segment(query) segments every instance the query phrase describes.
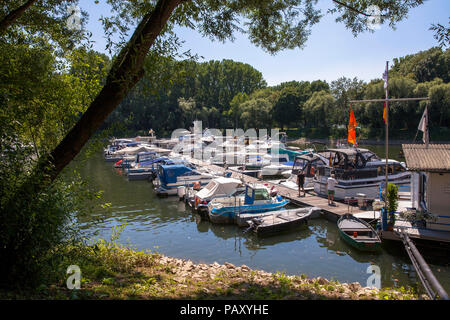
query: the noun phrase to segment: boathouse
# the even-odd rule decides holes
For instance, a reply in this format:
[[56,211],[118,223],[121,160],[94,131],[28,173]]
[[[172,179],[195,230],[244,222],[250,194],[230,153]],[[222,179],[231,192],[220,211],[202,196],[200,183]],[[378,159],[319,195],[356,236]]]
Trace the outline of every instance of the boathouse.
[[431,213],[438,218],[434,221],[427,221],[425,228],[438,231],[450,231],[450,144],[411,144],[403,144],[402,147],[408,170],[413,171],[411,178],[411,196],[412,206],[418,210]]

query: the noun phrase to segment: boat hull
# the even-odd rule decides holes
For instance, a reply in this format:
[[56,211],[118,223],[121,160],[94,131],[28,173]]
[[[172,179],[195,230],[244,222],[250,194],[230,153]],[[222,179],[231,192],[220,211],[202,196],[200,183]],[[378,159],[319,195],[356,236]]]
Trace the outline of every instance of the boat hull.
[[271,204],[253,205],[245,205],[234,207],[224,207],[219,209],[215,209],[209,210],[209,220],[214,223],[223,224],[236,224],[236,217],[242,214],[252,214],[263,213],[271,211],[280,210],[290,202],[288,200],[284,200],[279,202]]
[[339,232],[340,235],[346,243],[355,248],[362,251],[367,251],[374,252],[378,251],[381,247],[381,243],[375,242],[377,243],[370,243],[358,242],[354,240],[344,232],[343,233],[340,229]]
[[[374,229],[367,223],[355,217],[345,215],[347,216],[343,216],[339,219],[337,224],[339,233],[343,240],[349,245],[361,251],[368,251],[373,252],[378,251],[381,247],[381,240]],[[350,236],[347,232],[354,232],[358,235],[355,237]],[[349,223],[354,225],[350,227],[344,225]],[[368,232],[371,236],[366,236]]]

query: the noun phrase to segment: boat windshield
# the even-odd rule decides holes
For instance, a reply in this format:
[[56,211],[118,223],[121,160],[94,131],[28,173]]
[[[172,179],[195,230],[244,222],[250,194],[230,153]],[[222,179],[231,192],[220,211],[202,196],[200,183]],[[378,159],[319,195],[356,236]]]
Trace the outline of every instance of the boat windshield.
[[308,162],[307,160],[299,158],[297,158],[293,166],[293,170],[299,171],[304,169]]
[[204,188],[207,190],[211,190],[215,187],[217,183],[215,181],[211,181],[211,182],[207,184]]
[[269,200],[270,198],[270,196],[267,190],[268,189],[256,189],[255,191],[255,195],[254,200]]

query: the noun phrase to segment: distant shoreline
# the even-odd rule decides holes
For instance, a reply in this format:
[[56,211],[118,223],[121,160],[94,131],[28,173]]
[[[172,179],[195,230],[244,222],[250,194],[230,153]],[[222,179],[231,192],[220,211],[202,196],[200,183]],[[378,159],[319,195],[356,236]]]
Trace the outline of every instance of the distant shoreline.
[[[321,143],[329,145],[332,144],[336,144],[337,139],[323,138],[317,138],[313,139],[307,138],[300,138],[298,139],[287,139],[287,142],[291,144],[311,144],[315,142]],[[385,145],[385,140],[366,139],[362,139],[358,141],[358,145]],[[422,144],[421,140],[415,141],[409,140],[389,139],[389,145],[415,144]],[[438,144],[450,144],[450,141],[432,141],[429,143]],[[346,142],[345,140],[343,141],[341,142]]]

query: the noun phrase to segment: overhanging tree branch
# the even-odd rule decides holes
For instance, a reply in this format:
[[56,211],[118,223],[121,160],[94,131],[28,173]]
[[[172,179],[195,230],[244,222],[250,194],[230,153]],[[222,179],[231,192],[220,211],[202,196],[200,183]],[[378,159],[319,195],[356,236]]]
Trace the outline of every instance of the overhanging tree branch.
[[34,4],[37,0],[28,0],[28,1],[23,4],[23,5],[12,11],[7,15],[0,21],[0,34],[4,33],[10,25],[12,25],[19,17],[23,15],[26,10]]
[[[14,197],[29,197],[38,193],[53,182],[59,174],[81,150],[90,138],[100,126],[106,118],[120,103],[125,97],[128,92],[144,75],[144,63],[146,55],[158,36],[162,31],[175,8],[185,0],[159,0],[153,11],[145,15],[127,44],[121,51],[115,60],[109,73],[105,85],[80,119],[50,154],[41,157],[27,183],[24,183]],[[14,199],[10,199],[9,205],[14,206]]]
[[350,10],[362,15],[369,17],[372,15],[370,15],[365,13],[359,10],[344,3],[340,1],[336,0],[331,0],[334,2],[340,5],[345,7]]

